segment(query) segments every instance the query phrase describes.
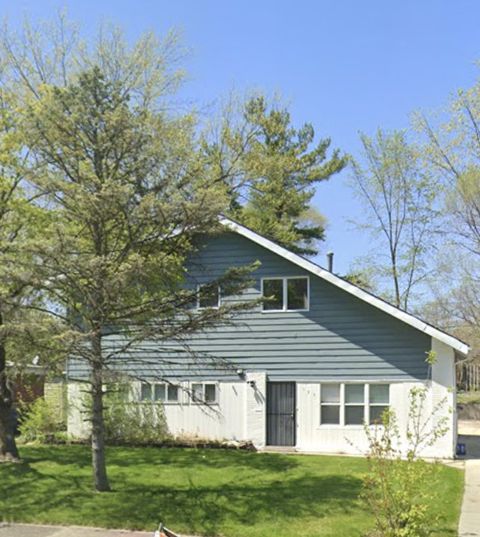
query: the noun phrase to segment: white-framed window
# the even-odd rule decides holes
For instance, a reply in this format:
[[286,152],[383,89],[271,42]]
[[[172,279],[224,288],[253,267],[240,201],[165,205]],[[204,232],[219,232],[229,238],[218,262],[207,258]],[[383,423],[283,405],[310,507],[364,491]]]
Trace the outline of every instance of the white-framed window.
[[333,424],[340,425],[340,418],[341,400],[340,396],[341,386],[339,383],[334,383],[330,384],[321,384],[321,424]]
[[159,383],[155,382],[151,383],[145,382],[141,382],[140,401],[148,401],[168,403],[179,403],[179,387],[175,385],[167,383]]
[[309,311],[309,276],[300,276],[298,277],[266,277],[261,279],[262,296],[270,299],[263,302],[262,307],[263,311]]
[[385,410],[389,408],[390,402],[390,384],[369,384],[369,424],[377,424],[382,422],[382,416]]
[[218,309],[220,306],[221,291],[219,286],[214,286],[206,284],[204,285],[197,285],[197,309],[201,309],[212,308]]
[[390,406],[390,385],[386,383],[340,383],[321,383],[320,388],[320,425],[361,426],[365,423],[373,425],[381,423],[383,412]]
[[192,402],[200,404],[214,404],[218,402],[218,387],[216,383],[210,383],[212,382],[205,383],[191,383],[191,396]]
[[345,394],[344,421],[345,425],[362,425],[365,421],[365,384],[345,384]]

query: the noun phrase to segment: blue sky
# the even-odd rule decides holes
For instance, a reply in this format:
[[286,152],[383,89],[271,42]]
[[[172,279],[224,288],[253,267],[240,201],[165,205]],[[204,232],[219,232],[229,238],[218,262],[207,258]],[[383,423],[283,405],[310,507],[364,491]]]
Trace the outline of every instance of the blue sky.
[[[0,0],[0,13],[16,25],[25,12],[32,17],[51,17],[59,7],[67,7],[70,17],[90,28],[105,19],[121,25],[132,39],[145,30],[155,30],[160,35],[173,26],[182,30],[185,44],[193,51],[185,63],[190,77],[183,95],[199,104],[209,103],[233,90],[263,89],[270,94],[277,92],[288,102],[296,123],[311,122],[319,136],[330,136],[334,145],[355,156],[359,151],[358,132],[374,133],[378,126],[387,129],[408,127],[410,113],[417,109],[430,110],[442,106],[456,89],[472,85],[478,73],[475,63],[480,57],[480,41],[478,37],[480,2],[459,0],[389,0],[309,0],[237,0],[135,0],[83,0],[64,2],[41,0]],[[318,187],[314,205],[329,219],[328,236],[318,260],[323,264],[325,251],[335,250],[335,268],[337,272],[346,272],[355,257],[368,253],[369,239],[360,232],[353,230],[346,220],[360,216],[361,209],[346,184],[347,171]]]

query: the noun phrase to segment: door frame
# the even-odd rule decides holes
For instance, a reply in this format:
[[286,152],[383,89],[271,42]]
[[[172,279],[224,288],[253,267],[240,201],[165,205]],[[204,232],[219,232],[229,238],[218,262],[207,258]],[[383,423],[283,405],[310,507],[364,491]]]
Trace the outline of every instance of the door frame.
[[[267,378],[266,387],[266,393],[265,416],[265,445],[269,447],[296,447],[297,443],[297,381],[269,381]],[[269,385],[272,384],[290,384],[294,386],[293,393],[293,441],[292,445],[288,445],[268,444],[268,429],[269,421],[268,402],[269,400],[268,395]]]

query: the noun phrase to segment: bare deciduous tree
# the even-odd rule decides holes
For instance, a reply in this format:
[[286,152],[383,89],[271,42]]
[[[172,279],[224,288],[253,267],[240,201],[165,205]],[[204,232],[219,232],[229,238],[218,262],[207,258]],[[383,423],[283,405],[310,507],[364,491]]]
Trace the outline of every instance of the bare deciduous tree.
[[389,135],[379,130],[375,137],[361,136],[363,151],[362,160],[353,162],[352,186],[365,207],[365,219],[361,222],[354,222],[357,226],[370,232],[375,240],[375,249],[364,262],[364,265],[380,284],[379,292],[396,305],[406,310],[410,308],[413,293],[420,286],[431,271],[429,259],[435,246],[435,235],[438,213],[435,208],[436,186],[430,175],[423,170],[420,164],[420,157],[415,147],[407,142],[405,132],[394,132]]
[[445,194],[444,203],[447,224],[444,229],[445,249],[441,266],[443,274],[443,286],[433,282],[434,299],[428,306],[428,312],[436,314],[443,324],[474,344],[473,356],[478,353],[478,330],[480,319],[480,273],[479,269],[480,255],[480,82],[477,82],[471,89],[459,91],[445,112],[439,115],[440,119],[422,114],[416,115],[416,126],[424,136],[426,142],[423,148],[425,167],[435,174],[442,183]]

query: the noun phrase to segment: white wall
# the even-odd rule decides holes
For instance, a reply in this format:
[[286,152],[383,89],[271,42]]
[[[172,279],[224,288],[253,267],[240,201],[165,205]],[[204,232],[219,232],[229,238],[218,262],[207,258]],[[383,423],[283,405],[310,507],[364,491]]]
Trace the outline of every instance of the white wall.
[[218,403],[209,407],[192,403],[187,392],[183,391],[181,404],[164,404],[164,411],[167,424],[170,434],[177,436],[189,435],[209,439],[221,440],[225,439],[234,440],[244,440],[246,436],[244,415],[246,402],[245,394],[246,386],[244,382],[219,382],[217,385]]
[[[428,393],[424,411],[425,419],[428,419],[436,405],[441,411],[436,413],[437,420],[446,417],[448,431],[430,447],[427,447],[419,454],[426,457],[445,458],[453,458],[455,453],[456,439],[454,352],[451,348],[433,339],[431,348],[436,352],[437,360],[432,369],[432,381],[427,383],[417,382],[403,382],[391,383],[390,392],[390,405],[396,414],[401,435],[401,447],[405,451],[408,443],[405,434],[407,429],[409,406],[409,396],[411,388],[428,386]],[[362,454],[367,452],[368,445],[363,426],[320,425],[320,383],[297,383],[297,449],[301,451],[314,451],[328,453]]]
[[440,416],[447,418],[448,433],[440,439],[433,447],[433,451],[441,451],[446,457],[453,458],[455,454],[457,441],[457,420],[456,397],[456,378],[454,349],[437,340],[432,339],[432,349],[436,355],[436,361],[433,366],[432,371],[432,387],[433,393],[432,402],[432,406],[439,404],[445,400],[446,404],[442,404]]
[[[205,439],[230,440],[242,440],[253,437],[261,443],[261,435],[259,429],[264,412],[261,418],[260,413],[255,413],[254,407],[255,403],[246,397],[247,389],[250,394],[255,391],[244,381],[237,382],[221,382],[217,384],[218,403],[208,407],[191,402],[188,392],[188,383],[180,383],[183,388],[179,390],[180,403],[164,403],[163,409],[169,432],[174,436],[197,436]],[[82,410],[82,392],[85,388],[85,384],[69,382],[67,391],[68,399],[68,432],[72,437],[84,438],[89,435],[90,427]],[[249,437],[246,432],[247,423],[246,416],[247,402],[256,419],[247,421],[253,432]],[[140,383],[136,382],[132,384],[132,397],[138,402],[140,391]],[[258,379],[259,385],[261,385],[260,377]]]
[[84,383],[72,382],[67,382],[67,402],[68,406],[67,411],[67,429],[70,436],[77,438],[85,438],[89,436],[91,427],[83,407],[83,403],[85,395],[84,393],[88,387],[88,385]]
[[[356,455],[365,454],[369,448],[363,425],[320,425],[320,383],[298,383],[297,388],[297,449],[304,451],[316,451],[326,453],[342,453]],[[422,383],[403,383],[391,383],[390,388],[390,407],[396,411],[400,429],[404,429],[406,422],[408,393],[413,386],[422,386]]]
[[262,448],[265,446],[266,440],[266,373],[248,373],[246,377],[247,382],[245,386],[246,394],[246,398],[244,410],[245,414],[245,439],[251,440],[257,448]]

